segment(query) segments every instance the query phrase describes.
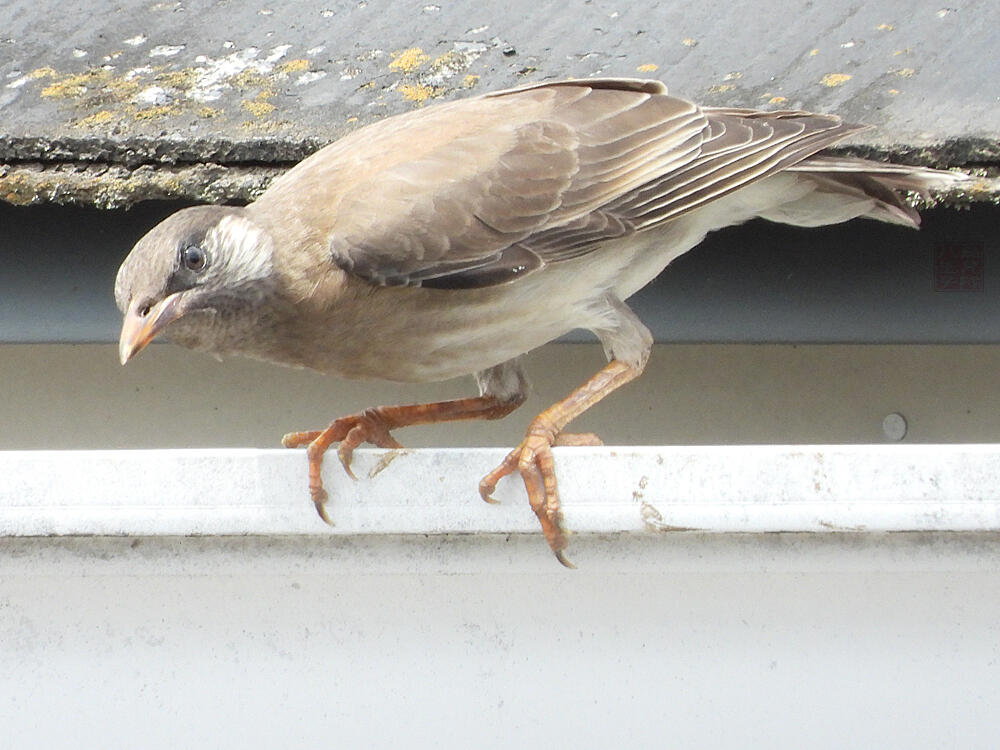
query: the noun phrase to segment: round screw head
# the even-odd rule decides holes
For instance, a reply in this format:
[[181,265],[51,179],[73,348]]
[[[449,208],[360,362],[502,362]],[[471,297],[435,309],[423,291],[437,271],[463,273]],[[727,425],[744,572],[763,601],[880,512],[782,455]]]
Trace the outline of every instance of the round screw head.
[[894,412],[889,414],[883,419],[882,426],[883,432],[886,438],[893,441],[901,441],[906,435],[908,427],[906,419],[903,415]]

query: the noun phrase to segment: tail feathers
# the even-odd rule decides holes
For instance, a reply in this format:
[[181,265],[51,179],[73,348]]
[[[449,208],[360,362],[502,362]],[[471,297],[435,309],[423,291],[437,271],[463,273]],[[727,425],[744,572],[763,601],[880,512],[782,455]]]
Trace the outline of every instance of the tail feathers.
[[870,207],[861,215],[885,222],[914,227],[919,227],[920,221],[919,213],[907,203],[905,197],[908,187],[897,187],[886,180],[880,175],[876,176],[861,172],[845,173],[806,173],[809,179],[817,184],[816,193],[828,195],[837,199],[850,198],[869,201]]
[[[926,197],[934,190],[948,189],[971,179],[965,174],[928,168],[885,163],[855,158],[816,155],[786,169],[807,178],[816,186],[809,202],[822,201],[830,203],[835,202],[847,205],[865,205],[867,209],[855,214],[882,221],[917,228],[920,223],[920,215],[907,201],[908,193],[916,193]],[[789,221],[787,216],[784,221],[798,225],[799,221]]]

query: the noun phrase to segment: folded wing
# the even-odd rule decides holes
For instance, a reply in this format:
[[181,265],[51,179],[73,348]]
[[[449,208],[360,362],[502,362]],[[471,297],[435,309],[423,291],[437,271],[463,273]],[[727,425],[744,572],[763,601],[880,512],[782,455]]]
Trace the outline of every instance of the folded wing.
[[[502,284],[555,262],[602,250],[607,241],[660,225],[778,171],[800,168],[831,185],[849,182],[849,189],[865,189],[843,160],[816,161],[816,153],[859,129],[834,116],[795,111],[766,112],[725,108],[704,108],[668,94],[659,82],[603,79],[537,85],[418,111],[357,132],[361,138],[369,130],[366,152],[373,153],[371,138],[386,140],[384,151],[404,149],[410,133],[414,158],[387,158],[383,164],[356,165],[361,177],[347,178],[348,186],[338,195],[327,241],[333,263],[372,284],[464,288]],[[889,196],[902,174],[889,169],[887,185],[877,188]]]

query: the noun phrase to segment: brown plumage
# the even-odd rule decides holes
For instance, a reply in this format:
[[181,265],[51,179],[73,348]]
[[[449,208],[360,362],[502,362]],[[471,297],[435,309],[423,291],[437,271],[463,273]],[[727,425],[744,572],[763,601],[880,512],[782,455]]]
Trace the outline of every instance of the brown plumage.
[[374,409],[337,420],[328,429],[285,436],[285,445],[309,445],[310,487],[318,511],[326,519],[320,469],[322,454],[334,441],[347,471],[354,447],[366,441],[385,447],[398,446],[389,430],[410,424],[504,416],[524,401],[526,385],[517,357],[574,328],[590,328],[603,343],[610,363],[591,380],[531,421],[524,441],[479,486],[486,500],[501,477],[519,471],[549,544],[562,562],[564,545],[550,446],[574,439],[562,432],[568,421],[643,370],[652,337],[623,301],[715,229],[760,217],[805,227],[864,217],[916,227],[920,218],[905,201],[907,191],[924,191],[965,178],[954,173],[822,155],[820,151],[860,129],[833,115],[701,107],[669,94],[657,81],[600,79],[541,84],[417,110],[360,129],[314,154],[276,180],[259,199],[245,208],[203,207],[181,210],[140,239],[118,273],[115,299],[125,315],[120,348],[123,364],[162,330],[181,345],[222,354],[239,354],[351,378],[428,381],[475,373],[481,395],[450,402]]

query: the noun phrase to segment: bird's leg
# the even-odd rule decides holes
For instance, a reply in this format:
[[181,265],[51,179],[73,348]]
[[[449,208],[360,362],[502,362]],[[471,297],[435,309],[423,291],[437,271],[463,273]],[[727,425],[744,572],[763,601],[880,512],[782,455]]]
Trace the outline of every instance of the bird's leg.
[[565,557],[566,537],[561,525],[560,506],[551,447],[561,444],[601,444],[595,435],[562,433],[563,427],[613,391],[639,376],[645,367],[653,342],[652,335],[630,309],[616,295],[609,293],[601,300],[595,300],[591,311],[598,323],[591,329],[601,341],[609,361],[607,365],[567,396],[542,412],[531,421],[521,443],[505,457],[501,464],[480,481],[480,493],[484,500],[492,502],[492,495],[499,480],[517,471],[522,477],[531,507],[539,520],[544,536],[560,563],[567,567],[574,567]]
[[337,419],[324,430],[288,433],[282,439],[283,446],[289,448],[307,445],[309,487],[312,499],[321,518],[332,525],[324,506],[328,496],[322,484],[321,470],[323,455],[333,443],[338,442],[338,456],[349,476],[356,478],[350,467],[354,449],[366,441],[382,448],[402,448],[389,431],[400,427],[441,422],[478,419],[497,419],[507,415],[521,404],[524,397],[504,398],[489,394],[477,397],[421,404],[373,407],[362,412]]
[[560,563],[567,567],[574,567],[563,555],[567,542],[561,524],[558,493],[551,447],[557,444],[560,432],[568,423],[613,391],[637,377],[643,368],[613,359],[600,371],[566,397],[542,412],[530,422],[524,438],[516,448],[510,452],[500,465],[484,477],[480,483],[480,493],[484,500],[493,503],[492,494],[500,479],[516,471],[521,474],[528,496],[529,502],[539,521],[546,539]]

